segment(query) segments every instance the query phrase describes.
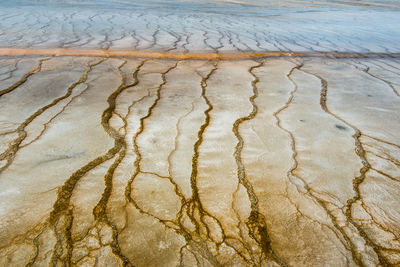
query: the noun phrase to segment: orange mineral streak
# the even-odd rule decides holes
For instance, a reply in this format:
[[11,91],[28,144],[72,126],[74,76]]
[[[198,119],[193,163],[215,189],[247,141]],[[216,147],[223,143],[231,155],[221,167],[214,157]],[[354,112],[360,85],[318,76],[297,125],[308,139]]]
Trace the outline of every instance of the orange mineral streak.
[[256,58],[279,57],[321,57],[344,58],[359,58],[382,57],[400,58],[400,53],[394,53],[390,54],[386,53],[362,53],[340,52],[288,52],[282,51],[260,52],[246,52],[216,53],[170,53],[151,51],[127,50],[112,50],[90,49],[68,49],[62,48],[36,49],[14,48],[0,48],[0,56],[18,56],[39,55],[62,56],[82,56],[105,57],[129,57],[152,58],[181,59],[203,59],[207,60],[212,59],[239,59]]

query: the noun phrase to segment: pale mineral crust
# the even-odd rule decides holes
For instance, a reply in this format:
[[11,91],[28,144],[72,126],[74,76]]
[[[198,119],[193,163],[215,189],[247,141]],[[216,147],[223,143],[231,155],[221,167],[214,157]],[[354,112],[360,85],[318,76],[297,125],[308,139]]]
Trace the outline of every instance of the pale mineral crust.
[[0,106],[1,141],[0,198],[0,266],[7,266],[196,266],[387,266],[400,264],[400,163],[400,97],[400,61],[396,59],[271,58],[227,61],[75,57],[2,57],[0,63],[2,72]]
[[394,0],[243,1],[207,0],[191,1],[75,0],[0,0],[0,266],[315,266],[400,266],[400,4]]

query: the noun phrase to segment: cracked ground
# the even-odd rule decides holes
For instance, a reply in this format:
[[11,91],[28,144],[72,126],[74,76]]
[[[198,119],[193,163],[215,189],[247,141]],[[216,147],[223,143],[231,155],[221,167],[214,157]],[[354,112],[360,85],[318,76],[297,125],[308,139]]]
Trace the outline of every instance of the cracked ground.
[[[186,4],[175,14],[154,0],[154,10],[139,3],[131,13],[100,4],[95,10],[83,3],[81,9],[41,4],[36,8],[19,0],[20,7],[0,1],[0,79],[0,266],[400,266],[400,59],[397,41],[400,37],[398,30],[379,31],[384,25],[370,26],[377,21],[395,21],[400,7],[395,1],[322,1],[310,4],[310,21],[322,24],[319,38],[311,33],[298,0],[277,4],[268,16],[262,17],[258,1],[250,1],[241,20],[228,14],[238,12],[235,5],[219,9],[216,16],[206,4],[201,14],[192,14]],[[336,25],[336,33],[324,26],[319,13],[334,7],[336,11],[358,14],[364,28],[356,30],[353,36],[346,34],[344,25]],[[368,24],[363,12],[376,12],[374,21]],[[370,29],[376,38],[366,38],[362,32]],[[280,13],[282,8],[290,9],[289,19]],[[283,23],[283,28],[275,28],[274,23]],[[291,29],[294,21],[298,22],[298,29]],[[338,19],[334,16],[327,19],[328,23]],[[271,28],[261,26],[266,22]]]

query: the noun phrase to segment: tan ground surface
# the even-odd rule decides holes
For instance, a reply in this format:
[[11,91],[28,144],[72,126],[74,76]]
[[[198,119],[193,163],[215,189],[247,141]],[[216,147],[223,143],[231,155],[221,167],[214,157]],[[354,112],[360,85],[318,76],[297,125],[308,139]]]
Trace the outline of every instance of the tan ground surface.
[[227,61],[102,58],[86,57],[1,57],[0,66],[0,266],[223,266],[399,266],[400,259],[400,61],[396,59],[355,59],[285,58]]

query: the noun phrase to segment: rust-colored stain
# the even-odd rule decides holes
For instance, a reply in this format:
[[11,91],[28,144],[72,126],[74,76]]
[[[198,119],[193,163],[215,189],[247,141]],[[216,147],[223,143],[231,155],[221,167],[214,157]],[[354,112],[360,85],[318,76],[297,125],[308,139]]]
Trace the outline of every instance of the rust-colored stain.
[[344,58],[358,58],[381,57],[387,57],[396,58],[400,57],[400,53],[364,53],[342,52],[331,52],[327,53],[323,52],[295,52],[281,51],[259,52],[248,52],[208,53],[169,53],[153,51],[125,50],[112,50],[90,49],[76,49],[54,48],[33,49],[21,48],[0,48],[0,56],[15,56],[38,55],[65,56],[82,56],[105,57],[129,57],[152,58],[183,59],[220,59],[224,60],[235,59],[258,58],[277,57],[321,57]]

